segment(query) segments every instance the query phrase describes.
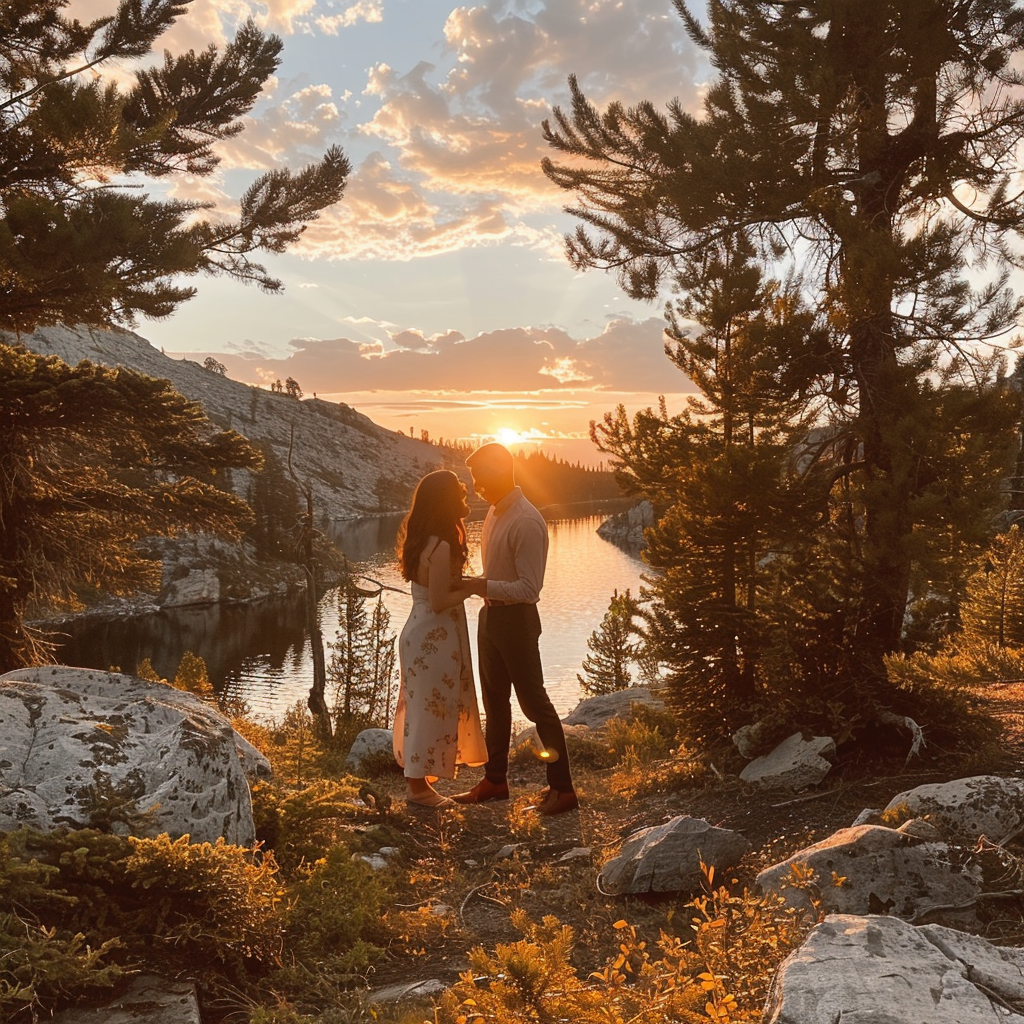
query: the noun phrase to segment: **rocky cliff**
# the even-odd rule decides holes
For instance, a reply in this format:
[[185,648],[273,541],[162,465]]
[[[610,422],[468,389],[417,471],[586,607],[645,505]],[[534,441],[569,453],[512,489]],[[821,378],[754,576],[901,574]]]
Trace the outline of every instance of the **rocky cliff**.
[[[291,465],[300,486],[312,488],[317,518],[336,519],[407,508],[412,487],[425,472],[442,466],[444,450],[381,427],[348,405],[315,399],[302,400],[239,383],[188,359],[170,359],[137,334],[121,330],[50,327],[19,339],[32,351],[55,355],[73,365],[84,359],[108,366],[121,366],[170,381],[179,392],[202,405],[209,418],[221,428],[229,427],[253,441],[270,445],[285,467],[291,454]],[[233,490],[245,497],[249,486],[248,473],[238,471],[231,482]],[[464,465],[450,467],[468,478]]]

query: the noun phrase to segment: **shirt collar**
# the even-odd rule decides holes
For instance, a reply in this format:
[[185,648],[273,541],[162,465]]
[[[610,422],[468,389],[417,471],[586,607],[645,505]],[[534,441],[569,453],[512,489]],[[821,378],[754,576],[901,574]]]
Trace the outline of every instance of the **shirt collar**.
[[493,506],[494,511],[496,515],[502,515],[515,503],[523,496],[523,492],[519,486],[516,486]]

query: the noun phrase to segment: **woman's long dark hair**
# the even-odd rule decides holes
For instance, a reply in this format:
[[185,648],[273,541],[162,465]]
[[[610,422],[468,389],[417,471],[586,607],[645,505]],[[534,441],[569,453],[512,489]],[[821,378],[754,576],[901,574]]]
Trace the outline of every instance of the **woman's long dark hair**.
[[423,477],[417,485],[410,510],[403,521],[399,530],[397,544],[403,578],[409,582],[415,579],[421,555],[431,535],[447,542],[451,550],[455,567],[461,575],[468,561],[468,546],[462,513],[465,490],[457,475],[449,470],[438,470]]

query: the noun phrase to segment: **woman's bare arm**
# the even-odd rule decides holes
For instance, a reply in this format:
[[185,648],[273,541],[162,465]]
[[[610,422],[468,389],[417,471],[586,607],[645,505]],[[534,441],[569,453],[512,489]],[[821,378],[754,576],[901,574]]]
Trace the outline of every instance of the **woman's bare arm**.
[[469,587],[454,580],[452,574],[450,545],[445,541],[440,541],[434,548],[428,559],[428,586],[431,609],[437,613],[456,606],[464,602],[472,593]]

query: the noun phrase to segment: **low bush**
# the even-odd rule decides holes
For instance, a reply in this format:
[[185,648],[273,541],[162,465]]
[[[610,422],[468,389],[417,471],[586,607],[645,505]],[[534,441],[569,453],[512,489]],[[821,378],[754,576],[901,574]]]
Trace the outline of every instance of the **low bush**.
[[342,845],[333,846],[328,856],[300,872],[291,887],[284,884],[272,853],[232,846],[223,842],[190,844],[187,837],[127,838],[91,830],[41,832],[21,829],[0,837],[0,898],[10,910],[0,915],[0,1018],[13,1024],[32,1021],[68,1001],[82,1004],[114,986],[126,974],[146,969],[172,977],[184,973],[196,979],[205,991],[259,992],[271,980],[281,989],[301,987],[295,980],[304,976],[339,990],[361,975],[378,951],[372,940],[382,934],[381,918],[386,899],[384,884]]
[[[522,910],[514,912],[511,920],[524,936],[519,941],[497,945],[492,954],[479,947],[470,952],[470,970],[440,1000],[437,1018],[443,1024],[521,1024],[525,1021],[570,1020],[584,1024],[660,1024],[667,1020],[693,1024],[710,1020],[758,1023],[770,982],[780,961],[801,943],[817,917],[813,912],[793,910],[777,895],[756,895],[745,889],[737,895],[713,883],[713,871],[707,871],[708,892],[683,906],[682,935],[661,931],[657,944],[651,945],[624,918],[614,923],[614,951],[602,968],[581,979],[572,964],[574,932],[551,915],[534,924]],[[812,890],[816,880],[806,872],[792,883]]]

